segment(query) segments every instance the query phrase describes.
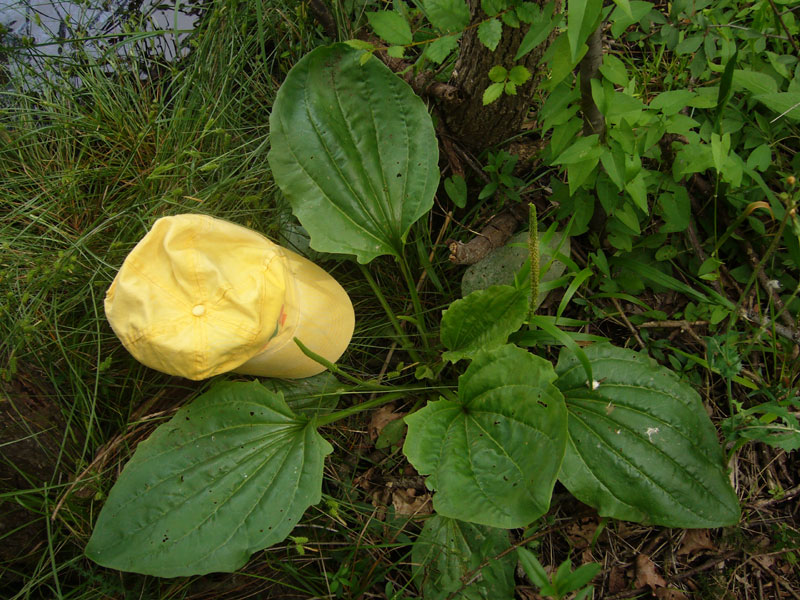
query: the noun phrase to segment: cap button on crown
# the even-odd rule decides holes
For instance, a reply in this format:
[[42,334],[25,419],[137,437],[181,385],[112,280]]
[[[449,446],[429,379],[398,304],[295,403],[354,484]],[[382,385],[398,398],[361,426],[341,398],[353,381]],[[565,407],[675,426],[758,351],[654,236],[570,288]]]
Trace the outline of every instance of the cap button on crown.
[[205,309],[204,305],[200,304],[194,306],[192,310],[192,314],[197,317],[203,316],[205,313]]

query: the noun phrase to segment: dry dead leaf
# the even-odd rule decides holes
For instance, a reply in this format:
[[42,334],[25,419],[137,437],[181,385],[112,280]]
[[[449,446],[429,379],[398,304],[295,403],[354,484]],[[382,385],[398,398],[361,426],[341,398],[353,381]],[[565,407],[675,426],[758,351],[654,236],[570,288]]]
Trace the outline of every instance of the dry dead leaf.
[[392,404],[388,404],[383,406],[374,412],[368,425],[368,433],[372,442],[376,441],[384,427],[390,422],[394,421],[403,417],[407,413],[394,413],[395,406]]
[[406,489],[398,488],[393,490],[392,499],[392,504],[397,514],[402,515],[415,516],[432,514],[432,509],[431,494],[427,493],[417,496],[415,488],[408,488]]
[[598,522],[596,518],[590,517],[578,521],[567,527],[566,534],[573,546],[577,549],[582,549],[588,547],[591,543],[598,527]]
[[683,591],[672,588],[661,588],[656,590],[654,594],[659,600],[688,600],[687,596]]
[[666,582],[659,574],[656,566],[652,561],[648,555],[641,554],[636,557],[636,586],[641,587],[648,586],[654,591],[658,588],[666,587]]
[[611,594],[615,594],[627,589],[628,586],[625,575],[625,568],[616,564],[610,570],[608,578],[608,592]]
[[705,550],[715,550],[716,548],[710,537],[710,533],[708,529],[692,529],[686,531],[680,547],[677,551],[677,555],[687,555],[690,560],[697,554]]

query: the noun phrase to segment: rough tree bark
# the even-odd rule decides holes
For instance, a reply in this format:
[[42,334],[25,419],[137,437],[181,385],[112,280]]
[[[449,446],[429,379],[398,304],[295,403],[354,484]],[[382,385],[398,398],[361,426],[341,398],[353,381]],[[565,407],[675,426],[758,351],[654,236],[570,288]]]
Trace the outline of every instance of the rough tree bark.
[[[468,28],[462,39],[460,51],[450,83],[460,89],[464,99],[462,103],[446,112],[444,118],[450,132],[472,151],[479,152],[518,133],[531,105],[537,85],[541,78],[542,70],[538,63],[554,38],[554,34],[547,40],[518,61],[513,59],[529,27],[523,24],[520,28],[512,28],[504,25],[500,43],[494,52],[490,51],[478,40],[477,27]],[[508,69],[517,64],[525,65],[532,74],[531,80],[518,87],[516,96],[503,95],[495,102],[487,106],[482,105],[482,94],[491,83],[488,77],[489,70],[495,65],[501,65]],[[479,0],[469,0],[473,25],[488,17],[481,9]],[[537,4],[544,4],[544,0],[536,0]]]

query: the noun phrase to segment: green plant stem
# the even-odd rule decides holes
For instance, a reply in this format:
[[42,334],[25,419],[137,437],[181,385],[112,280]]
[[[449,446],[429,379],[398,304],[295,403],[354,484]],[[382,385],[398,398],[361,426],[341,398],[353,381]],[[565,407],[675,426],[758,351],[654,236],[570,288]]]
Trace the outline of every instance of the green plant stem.
[[424,315],[419,296],[408,266],[404,258],[402,256],[399,261],[401,269],[411,296],[416,318],[415,324],[422,338],[423,344],[426,350],[429,350],[428,334],[424,322]]
[[[529,203],[529,241],[528,241],[530,261],[530,307],[528,317],[529,323],[535,311],[535,308],[539,293],[540,261],[539,248],[537,211],[534,203]],[[553,252],[554,258],[556,253]]]
[[315,422],[317,426],[324,426],[348,417],[355,414],[381,406],[394,400],[404,398],[408,396],[409,390],[391,392],[348,408],[315,418]]
[[397,386],[385,386],[369,381],[364,381],[357,378],[342,370],[338,366],[312,351],[297,338],[295,336],[294,341],[305,355],[320,364],[324,366],[333,373],[357,385],[366,390],[379,391],[384,391],[386,392],[398,390]]
[[410,342],[399,321],[389,305],[385,297],[366,266],[359,264],[361,271],[384,310],[393,326],[397,334],[401,345],[412,358],[416,362],[422,362],[422,358]]

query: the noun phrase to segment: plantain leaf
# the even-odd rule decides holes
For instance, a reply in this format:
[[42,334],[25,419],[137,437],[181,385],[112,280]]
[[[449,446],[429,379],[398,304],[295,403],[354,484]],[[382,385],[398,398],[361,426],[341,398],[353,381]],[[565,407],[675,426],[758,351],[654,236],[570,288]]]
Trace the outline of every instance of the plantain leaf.
[[198,575],[219,571],[230,572],[244,565],[252,553],[285,539],[308,507],[320,501],[324,457],[333,449],[317,432],[312,422],[294,416],[279,393],[271,392],[258,383],[226,382],[216,385],[160,427],[139,446],[112,489],[98,519],[85,552],[89,558],[106,567],[163,577]]
[[480,351],[504,345],[509,335],[520,328],[528,312],[528,301],[523,292],[514,287],[506,285],[499,285],[476,291],[464,298],[453,302],[448,309],[444,311],[441,322],[441,341],[450,350],[442,355],[444,359],[456,362],[463,358],[468,358]]
[[695,528],[718,527],[737,523],[740,512],[737,497],[729,483],[716,433],[695,389],[645,355],[606,344],[595,344],[585,349],[596,380],[592,389],[586,385],[583,368],[571,352],[562,352],[556,368],[559,378],[555,383],[564,394],[567,403],[569,435],[566,454],[559,479],[579,500],[596,508],[601,516],[674,527]]
[[467,370],[459,379],[458,399],[429,402],[426,407],[405,418],[409,427],[403,451],[420,474],[428,475],[427,486],[437,492],[433,498],[434,508],[439,515],[496,527],[509,528],[525,526],[546,512],[562,458],[566,435],[566,409],[560,392],[552,384],[555,374],[549,362],[513,345],[506,345],[493,350],[478,353]]
[[312,248],[321,251],[355,255],[363,264],[383,254],[400,255],[410,228],[414,222],[430,210],[439,179],[437,144],[431,119],[424,104],[408,85],[378,60],[369,60],[360,65],[360,52],[344,44],[334,44],[311,51],[294,66],[278,92],[270,119],[271,143],[269,162],[276,181],[291,204],[294,213],[310,234]]
[[452,594],[461,590],[457,597],[464,600],[511,600],[514,596],[514,559],[512,554],[490,561],[481,571],[480,575],[464,586],[464,578],[486,558],[491,558],[510,548],[507,531],[476,525],[436,515],[426,520],[422,531],[412,547],[413,576],[417,587],[426,600],[445,600]]

